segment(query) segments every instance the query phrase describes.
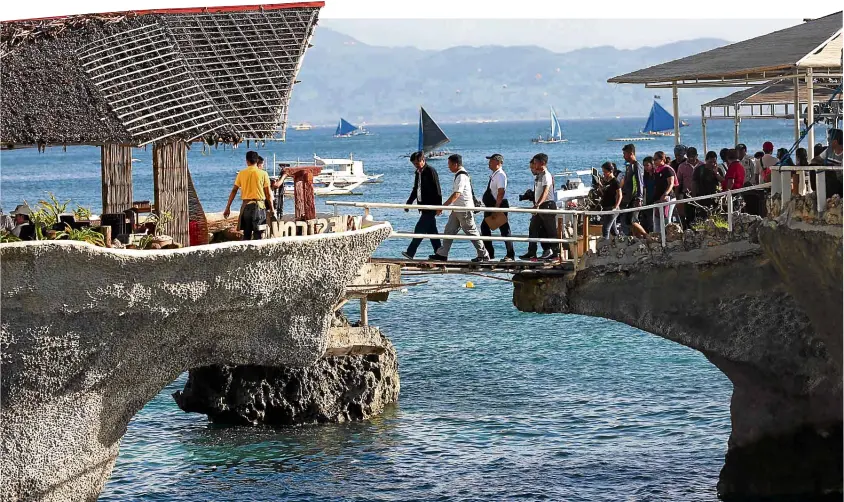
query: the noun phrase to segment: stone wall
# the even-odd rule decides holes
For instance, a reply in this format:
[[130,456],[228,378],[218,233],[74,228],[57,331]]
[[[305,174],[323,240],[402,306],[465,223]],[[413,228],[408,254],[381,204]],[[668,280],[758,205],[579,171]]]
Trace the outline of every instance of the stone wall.
[[586,258],[581,269],[564,277],[515,276],[514,302],[520,310],[540,312],[565,312],[602,317],[622,322],[698,350],[729,377],[735,387],[731,401],[732,429],[718,490],[723,497],[790,495],[802,500],[842,490],[842,298],[842,242],[840,225],[828,225],[825,214],[811,222],[799,210],[812,202],[798,198],[772,219],[736,215],[734,236],[710,224],[700,232],[669,232],[665,249],[658,242],[624,241],[600,247],[597,254]]
[[166,385],[187,369],[216,364],[250,364],[304,367],[315,363],[326,351],[331,316],[349,281],[376,248],[392,231],[388,224],[378,224],[361,231],[277,240],[229,243],[165,251],[110,250],[72,241],[31,242],[0,245],[2,312],[0,393],[2,500],[94,500],[110,474],[120,441],[132,416]]

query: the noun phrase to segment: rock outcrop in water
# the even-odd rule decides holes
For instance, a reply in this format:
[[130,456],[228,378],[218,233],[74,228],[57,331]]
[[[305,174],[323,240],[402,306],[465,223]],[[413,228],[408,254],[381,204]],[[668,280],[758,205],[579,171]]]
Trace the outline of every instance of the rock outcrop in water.
[[584,268],[566,277],[517,277],[513,301],[520,310],[543,312],[567,312],[613,319],[698,350],[729,377],[735,387],[731,401],[732,430],[717,490],[725,498],[742,497],[797,496],[800,501],[842,491],[842,284],[842,230],[840,225],[830,225],[821,220],[795,221],[795,208],[812,202],[797,199],[776,219],[762,220],[741,216],[739,236],[680,234],[663,250],[658,243],[636,245],[637,256],[622,251],[624,244],[587,258]]
[[108,478],[129,420],[153,397],[185,370],[215,364],[250,364],[307,367],[321,358],[327,350],[332,314],[349,281],[391,230],[389,225],[381,224],[359,231],[289,239],[231,243],[157,252],[104,249],[73,241],[30,242],[0,245],[2,312],[0,393],[2,500],[94,501]]
[[386,405],[398,399],[400,385],[396,352],[391,342],[374,327],[353,328],[335,327],[331,330],[354,329],[368,330],[383,349],[380,354],[328,356],[305,368],[251,365],[214,365],[191,370],[184,390],[174,393],[173,397],[183,411],[207,414],[212,422],[219,424],[255,426],[286,426],[323,423],[339,423],[366,419],[381,413]]

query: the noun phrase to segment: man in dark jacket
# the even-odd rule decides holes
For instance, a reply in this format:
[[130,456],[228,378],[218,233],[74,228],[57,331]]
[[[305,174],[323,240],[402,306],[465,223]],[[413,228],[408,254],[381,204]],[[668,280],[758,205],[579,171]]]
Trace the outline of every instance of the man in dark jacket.
[[[635,145],[631,143],[624,146],[622,150],[623,156],[626,162],[625,171],[621,185],[622,195],[622,207],[626,209],[640,207],[644,204],[644,167],[637,161],[636,156]],[[629,235],[634,235],[638,237],[647,237],[647,233],[639,220],[639,211],[632,211],[622,215],[622,226]]]
[[[426,164],[425,157],[422,151],[418,151],[411,154],[410,161],[415,167],[415,177],[413,189],[406,203],[411,205],[415,201],[420,205],[442,205],[442,195],[437,172],[434,168]],[[413,233],[422,234],[438,234],[436,219],[437,210],[420,210],[420,216]],[[413,259],[418,248],[422,241],[422,238],[414,238],[402,254],[405,258]],[[441,241],[437,239],[430,239],[435,254],[441,245]]]

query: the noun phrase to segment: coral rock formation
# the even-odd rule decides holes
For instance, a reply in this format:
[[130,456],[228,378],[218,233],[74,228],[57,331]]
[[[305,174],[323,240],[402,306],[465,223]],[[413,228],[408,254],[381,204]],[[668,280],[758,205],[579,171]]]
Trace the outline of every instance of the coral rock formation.
[[513,303],[522,311],[565,312],[602,317],[622,322],[700,351],[732,381],[734,388],[731,404],[732,430],[718,488],[722,498],[743,497],[796,496],[800,499],[842,492],[842,297],[842,228],[805,214],[794,209],[811,205],[798,197],[774,220],[735,214],[735,230],[731,235],[709,224],[700,232],[686,232],[682,239],[667,243],[665,250],[659,243],[631,244],[621,240],[611,248],[619,251],[587,256],[584,267],[566,277],[517,277]]
[[219,424],[284,426],[321,423],[336,423],[367,419],[382,412],[385,405],[397,401],[400,386],[396,354],[392,343],[375,328],[368,327],[380,340],[380,344],[385,350],[380,354],[340,356],[326,356],[307,368],[276,367],[252,365],[215,365],[191,370],[185,388],[173,396],[180,408],[187,412],[207,413],[212,422]]
[[326,351],[332,314],[349,281],[391,230],[388,224],[379,224],[360,231],[297,238],[231,243],[163,251],[110,250],[72,241],[31,242],[0,245],[2,284],[2,328],[0,335],[2,374],[0,379],[2,436],[0,500],[78,501],[95,499],[108,478],[117,455],[120,441],[132,416],[170,382],[187,369],[216,364],[254,364],[302,367],[315,363]]

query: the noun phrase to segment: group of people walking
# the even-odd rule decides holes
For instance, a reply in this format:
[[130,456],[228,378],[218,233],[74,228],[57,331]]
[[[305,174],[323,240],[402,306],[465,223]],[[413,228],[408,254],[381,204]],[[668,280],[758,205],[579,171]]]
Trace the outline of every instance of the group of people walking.
[[[464,167],[461,154],[453,154],[448,157],[448,169],[453,175],[451,190],[444,202],[438,172],[426,162],[424,153],[420,151],[411,154],[410,161],[415,167],[414,185],[406,203],[430,206],[452,206],[466,209],[451,211],[443,233],[444,239],[430,238],[434,253],[429,256],[430,260],[447,261],[453,240],[446,237],[457,234],[460,229],[468,236],[491,236],[493,230],[498,230],[502,237],[511,237],[511,229],[505,212],[485,211],[479,232],[475,219],[476,206],[510,208],[506,195],[508,182],[503,166],[505,157],[497,153],[486,157],[490,173],[487,184],[480,201],[476,198],[470,176]],[[533,203],[535,209],[556,209],[553,178],[547,168],[548,156],[540,152],[530,160],[530,170],[534,177],[534,188],[525,194]],[[553,214],[534,214],[531,219],[529,233],[530,238],[556,238],[556,222]],[[438,233],[436,218],[442,210],[419,209],[420,215],[413,233],[434,235]],[[559,243],[543,243],[544,254],[537,258],[537,242],[530,242],[527,253],[518,257],[525,260],[538,258],[552,260],[560,258]],[[477,255],[473,262],[489,261],[495,258],[494,242],[472,239]],[[406,259],[414,259],[423,238],[413,238],[403,255]],[[500,261],[514,261],[516,257],[512,241],[505,241],[506,254]]]
[[[604,215],[602,219],[602,233],[605,238],[622,234],[644,237],[658,229],[659,214],[658,209],[637,212],[636,207],[715,194],[719,191],[733,190],[770,182],[774,165],[801,166],[819,165],[841,166],[842,144],[842,130],[830,129],[828,136],[828,148],[816,144],[811,162],[806,149],[798,148],[795,152],[795,160],[791,159],[788,148],[780,148],[774,156],[774,145],[769,140],[763,143],[762,150],[750,156],[746,144],[739,144],[734,148],[724,148],[718,153],[709,150],[701,161],[697,148],[675,145],[673,160],[661,150],[638,161],[635,144],[627,144],[621,149],[626,163],[623,171],[618,170],[613,162],[606,162],[602,165],[603,183],[601,190],[601,210],[632,209],[628,212]],[[662,207],[665,224],[672,222],[676,211],[677,219],[684,229],[691,228],[697,219],[708,216],[716,202],[712,198],[684,204],[679,203]],[[763,216],[766,211],[763,193],[754,190],[742,193],[746,212]],[[826,175],[827,196],[841,193],[841,170]],[[791,192],[800,194],[799,177],[795,171],[792,176]],[[811,189],[816,189],[815,171],[810,171]]]

